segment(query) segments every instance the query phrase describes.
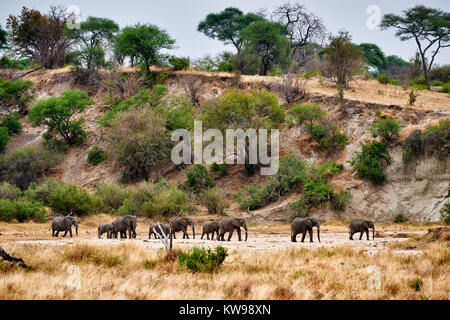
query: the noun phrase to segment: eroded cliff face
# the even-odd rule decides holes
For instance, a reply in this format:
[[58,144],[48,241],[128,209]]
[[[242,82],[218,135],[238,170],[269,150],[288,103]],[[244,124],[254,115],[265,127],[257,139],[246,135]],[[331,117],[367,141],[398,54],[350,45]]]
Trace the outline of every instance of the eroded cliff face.
[[[400,104],[401,100],[407,102],[407,93],[396,87],[383,86],[385,94],[379,97],[381,102],[377,104],[377,92],[379,84],[375,81],[360,81],[354,85],[354,89],[347,92],[345,104],[346,114],[342,115],[335,101],[334,94],[335,89],[321,85],[316,78],[306,84],[308,96],[303,102],[315,102],[320,104],[349,137],[349,144],[341,153],[328,157],[314,151],[313,146],[307,140],[308,135],[303,128],[295,126],[283,129],[280,136],[280,147],[282,152],[295,151],[304,159],[324,162],[333,160],[344,164],[344,171],[330,181],[337,190],[344,189],[351,190],[352,198],[345,212],[334,212],[327,208],[315,209],[313,215],[325,218],[344,218],[365,217],[381,221],[391,221],[396,214],[403,213],[412,220],[425,221],[435,221],[440,219],[439,209],[449,200],[450,180],[450,159],[440,161],[432,157],[415,159],[405,167],[402,161],[402,144],[405,138],[416,129],[424,130],[429,125],[438,123],[440,119],[450,118],[450,96],[442,94],[429,92],[421,94],[419,107],[409,107]],[[102,129],[96,122],[107,111],[103,99],[106,93],[99,89],[94,89],[84,84],[77,83],[74,73],[64,69],[42,70],[27,76],[35,85],[37,99],[60,95],[66,89],[80,89],[89,91],[96,102],[81,115],[86,119],[84,125],[90,133],[85,146],[71,148],[67,153],[64,160],[54,171],[52,177],[70,183],[89,188],[100,182],[118,182],[120,177],[111,160],[94,167],[86,163],[87,154],[91,145],[104,145]],[[374,186],[369,182],[358,179],[348,162],[360,148],[360,142],[372,138],[368,129],[372,123],[381,117],[392,117],[397,119],[403,128],[398,141],[389,147],[393,163],[386,168],[387,180],[382,186]],[[249,214],[238,209],[237,203],[231,205],[230,214],[247,214],[251,223],[277,223],[290,220],[289,203],[295,199],[296,195],[289,195],[278,202]],[[235,79],[230,75],[207,74],[201,94],[203,99],[212,98],[230,86]],[[23,119],[24,131],[9,142],[8,148],[41,143],[41,135],[45,128],[34,127]],[[218,181],[218,186],[226,193],[234,194],[237,189],[255,181],[255,177],[248,179],[235,170],[237,175],[222,178],[225,182]],[[246,76],[241,79],[240,88],[270,88],[272,82],[280,80],[273,77],[258,77]],[[171,74],[166,83],[171,93],[182,93],[184,87],[180,84],[185,76],[193,76],[184,72]],[[166,178],[182,182],[185,174],[181,171]],[[369,90],[373,91],[365,100],[364,96]]]

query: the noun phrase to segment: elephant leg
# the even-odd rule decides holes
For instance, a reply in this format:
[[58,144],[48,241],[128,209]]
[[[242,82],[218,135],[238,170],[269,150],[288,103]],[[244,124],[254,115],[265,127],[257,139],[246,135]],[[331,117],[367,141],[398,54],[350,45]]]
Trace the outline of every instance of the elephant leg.
[[69,232],[70,238],[74,237],[73,236],[72,233],[72,229],[70,227]]
[[306,232],[305,230],[302,234],[302,238],[301,242],[303,243],[306,236]]
[[201,241],[203,238],[205,233],[203,232],[201,237]]
[[55,237],[55,230],[52,229],[52,237]]
[[59,231],[56,231],[55,237],[58,237],[59,235]]
[[211,240],[214,240],[214,230],[212,233]]
[[364,231],[361,231],[360,234],[359,240],[362,240],[362,237],[364,233]]
[[67,237],[66,236],[68,232],[67,229],[63,235],[63,237]]
[[241,235],[241,231],[240,227],[236,229],[237,231],[238,237],[238,241],[242,241]]
[[313,230],[311,229],[309,230],[308,231],[308,232],[310,236],[310,243],[314,242],[313,241]]
[[297,242],[296,239],[297,233],[291,233],[291,242]]
[[189,239],[189,236],[187,232],[187,228],[186,227],[183,231],[184,234],[183,239],[185,235],[186,239]]
[[353,240],[353,234],[355,233],[351,232],[350,231],[350,235],[349,239],[352,240]]
[[173,239],[176,239],[176,233],[175,232],[171,232],[173,233]]
[[369,234],[369,230],[368,229],[366,230],[367,240],[370,240]]
[[207,235],[207,240],[210,240],[209,235],[209,233],[205,234]]
[[232,236],[234,231],[234,229],[230,229],[232,230],[230,231],[229,232],[228,240],[226,241],[231,241]]

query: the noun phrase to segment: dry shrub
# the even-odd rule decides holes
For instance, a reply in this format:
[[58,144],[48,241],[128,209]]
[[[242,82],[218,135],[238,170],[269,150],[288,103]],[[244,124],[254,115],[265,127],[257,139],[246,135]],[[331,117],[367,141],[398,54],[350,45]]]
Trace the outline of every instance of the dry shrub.
[[67,247],[64,252],[64,258],[72,262],[77,263],[91,263],[97,265],[102,265],[110,268],[113,267],[124,264],[126,257],[117,255],[112,253],[104,248],[94,246],[86,244],[76,244],[76,245]]
[[295,295],[295,294],[292,290],[292,289],[281,285],[277,285],[273,291],[272,295],[273,299],[278,300],[287,300],[294,299]]
[[180,86],[181,86],[185,93],[194,105],[198,105],[200,104],[201,96],[203,90],[203,86],[206,82],[204,78],[198,75],[186,75],[181,78],[179,82]]
[[144,78],[139,76],[137,73],[126,74],[112,71],[105,77],[101,83],[102,87],[110,94],[117,97],[120,100],[124,100],[136,95],[140,88],[144,87]]
[[289,106],[290,105],[302,99],[306,96],[306,79],[298,77],[296,74],[290,73],[282,76],[282,80],[281,83],[274,84],[271,89],[279,93],[286,102]]

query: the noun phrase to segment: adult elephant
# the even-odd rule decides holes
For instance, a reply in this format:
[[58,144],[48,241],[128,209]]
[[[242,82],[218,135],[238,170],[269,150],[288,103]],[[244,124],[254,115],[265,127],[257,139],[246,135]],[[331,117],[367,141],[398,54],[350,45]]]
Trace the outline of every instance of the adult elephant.
[[245,231],[245,241],[247,241],[248,235],[248,231],[245,219],[244,218],[236,217],[225,217],[220,220],[219,224],[220,228],[219,233],[219,241],[224,241],[224,237],[225,233],[229,233],[228,240],[226,241],[230,241],[232,237],[234,230],[236,230],[238,234],[238,240],[242,242],[241,233],[241,229],[239,228],[243,227]]
[[310,217],[303,218],[299,217],[296,217],[291,223],[291,241],[293,242],[297,242],[296,238],[299,233],[302,233],[302,238],[301,243],[302,241],[303,243],[306,236],[307,231],[308,232],[310,236],[310,242],[313,242],[313,227],[317,227],[318,241],[321,242],[320,239],[320,225],[316,218]]
[[206,233],[207,239],[208,240],[210,240],[209,238],[209,234],[211,234],[211,240],[213,240],[214,240],[214,236],[215,232],[217,235],[217,239],[219,239],[219,232],[220,228],[219,221],[211,220],[205,222],[202,227],[202,234],[201,238],[202,240],[204,236]]
[[373,229],[373,238],[374,240],[375,229],[373,221],[357,219],[359,220],[354,220],[350,222],[349,227],[349,239],[353,241],[353,236],[354,234],[359,232],[360,234],[359,240],[361,240],[364,233],[366,233],[367,237],[367,240],[370,240],[369,233],[369,229]]
[[116,239],[118,235],[118,233],[120,234],[120,238],[127,238],[126,234],[128,230],[129,239],[130,238],[136,238],[137,218],[136,216],[123,216],[119,217],[112,223],[113,227],[113,234]]
[[[151,239],[151,235],[154,235],[155,239],[158,239],[157,234],[159,235],[163,235],[161,233],[160,227],[159,229],[158,223],[154,223],[150,226],[149,231],[149,239]],[[163,233],[168,237],[170,234],[170,225],[168,224],[159,223],[159,224],[161,227]]]
[[102,236],[105,232],[107,235],[107,239],[111,239],[113,234],[114,226],[111,224],[100,224],[98,227],[98,237],[100,240]]
[[63,236],[65,238],[68,232],[72,238],[72,232],[72,225],[75,226],[76,234],[78,237],[78,220],[76,217],[72,216],[56,216],[52,221],[51,227],[52,231],[52,236],[54,237],[58,237],[59,233],[60,232],[64,231],[65,232]]
[[187,238],[188,240],[189,238],[187,231],[188,226],[192,226],[193,239],[195,239],[195,227],[194,223],[192,219],[188,217],[177,217],[172,220],[171,224],[172,226],[173,238],[176,239],[176,235],[175,237],[176,232],[182,231],[183,233],[183,239]]

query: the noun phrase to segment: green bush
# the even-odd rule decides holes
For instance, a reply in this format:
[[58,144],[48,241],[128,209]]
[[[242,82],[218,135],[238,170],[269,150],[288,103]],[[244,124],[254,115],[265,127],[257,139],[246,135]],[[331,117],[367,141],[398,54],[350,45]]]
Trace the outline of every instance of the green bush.
[[0,127],[4,127],[8,128],[9,135],[16,134],[20,133],[21,132],[23,128],[21,124],[18,119],[21,117],[17,114],[16,115],[12,115],[14,116],[4,118],[0,124]]
[[142,207],[144,212],[147,217],[162,216],[168,216],[180,214],[182,212],[188,212],[188,204],[189,198],[187,194],[182,190],[175,186],[171,185],[167,185],[167,186],[159,190],[158,190],[151,201],[145,202]]
[[169,60],[169,62],[172,66],[174,70],[184,70],[189,69],[190,65],[190,59],[188,58],[177,58],[179,57],[172,56]]
[[326,181],[321,180],[317,181],[308,180],[305,183],[302,190],[302,195],[305,200],[305,204],[310,207],[317,207],[323,203],[325,203],[331,200],[333,195],[333,191],[331,185]]
[[349,190],[342,190],[338,192],[333,194],[332,198],[331,203],[332,208],[337,211],[344,211],[346,208],[351,198],[351,194]]
[[226,205],[224,202],[223,196],[219,189],[215,188],[213,188],[209,189],[203,190],[199,197],[200,204],[206,207],[208,211],[209,214],[215,214],[222,215],[226,212],[224,212]]
[[41,223],[47,221],[45,214],[45,209],[38,203],[33,202],[26,200],[14,199],[16,200],[4,199],[0,199],[0,221],[10,222],[15,219],[21,223],[30,220]]
[[389,119],[384,119],[377,121],[372,124],[370,129],[372,133],[375,138],[379,136],[383,139],[384,142],[389,142],[393,140],[398,134],[401,130],[401,126],[396,119],[387,118]]
[[88,155],[87,159],[89,163],[95,166],[98,164],[103,162],[106,161],[107,157],[107,156],[106,152],[102,149],[95,145],[93,146],[92,146],[88,153]]
[[257,185],[257,184],[253,184],[240,189],[236,195],[236,200],[240,205],[241,209],[254,210],[260,208],[266,205],[265,197],[266,199],[266,193],[263,187]]
[[221,246],[217,246],[214,253],[211,249],[208,249],[195,247],[189,250],[188,252],[180,251],[178,258],[178,262],[180,266],[185,267],[189,270],[193,272],[204,272],[213,273],[218,271],[221,265],[224,261],[228,254],[226,249]]
[[226,163],[220,164],[215,163],[217,162],[213,162],[211,166],[211,169],[216,172],[218,172],[220,177],[221,177],[225,176],[229,174],[228,169]]
[[283,70],[279,68],[275,68],[270,71],[269,71],[267,75],[273,77],[278,77],[282,76],[284,72],[283,71]]
[[403,223],[407,221],[408,220],[407,216],[401,213],[400,213],[396,215],[393,220],[394,223]]
[[186,170],[187,183],[190,188],[196,193],[200,193],[203,189],[211,188],[215,186],[214,182],[210,176],[207,169],[202,164],[196,164]]
[[439,92],[443,93],[447,93],[450,94],[450,82],[447,82],[444,84],[443,85],[441,89],[439,89]]
[[19,113],[20,115],[24,115],[28,112],[27,108],[29,103],[33,98],[33,94],[32,87],[33,83],[27,80],[25,81],[20,80],[16,81],[5,80],[0,77],[0,105],[3,110],[9,115],[13,115],[15,113]]
[[447,202],[440,211],[441,217],[441,218],[446,224],[450,224],[450,202]]
[[296,121],[299,126],[306,122],[307,127],[310,132],[312,131],[312,127],[313,121],[321,120],[326,113],[326,111],[322,110],[318,104],[307,104],[303,105],[296,105],[289,110],[289,112]]
[[400,82],[398,80],[390,78],[390,77],[385,74],[379,74],[377,78],[377,81],[382,84],[400,85]]
[[416,278],[408,282],[408,287],[416,291],[420,291],[423,285],[423,281],[419,278]]
[[312,124],[310,128],[311,139],[318,143],[317,150],[326,152],[330,154],[342,149],[347,145],[349,139],[346,134],[341,132],[341,128],[334,124],[328,121],[322,121],[321,125],[316,124]]
[[52,153],[42,147],[29,146],[25,147],[20,147],[10,151],[5,154],[0,156],[0,178],[2,181],[6,181],[18,187],[22,190],[26,190],[30,184],[30,183],[38,181],[49,169],[58,164],[61,158],[59,154]]
[[14,186],[13,186],[6,182],[2,182],[4,183],[0,184],[0,199],[5,199],[14,200],[19,198],[20,196],[21,198],[22,193],[20,189]]
[[386,144],[379,142],[367,142],[361,143],[362,152],[357,152],[350,162],[353,167],[357,172],[359,178],[364,179],[370,180],[374,185],[381,185],[386,179],[386,175],[384,172],[384,166],[391,164],[391,158],[388,151]]
[[102,202],[100,198],[95,195],[92,195],[84,189],[80,188],[75,185],[59,185],[52,192],[49,199],[49,206],[54,213],[65,215],[71,214],[81,216],[98,213],[100,208],[102,207]]
[[54,190],[60,186],[64,183],[50,179],[38,185],[38,184],[34,182],[30,184],[29,188],[24,192],[25,198],[31,201],[38,202],[44,205],[49,205],[50,201],[50,197]]
[[9,141],[9,132],[8,128],[4,127],[0,127],[0,153],[5,151],[6,149],[6,147]]
[[103,183],[95,186],[96,192],[95,194],[102,200],[103,205],[102,210],[107,213],[115,213],[123,204],[126,199],[130,197],[130,190],[122,187],[118,185],[112,184]]

